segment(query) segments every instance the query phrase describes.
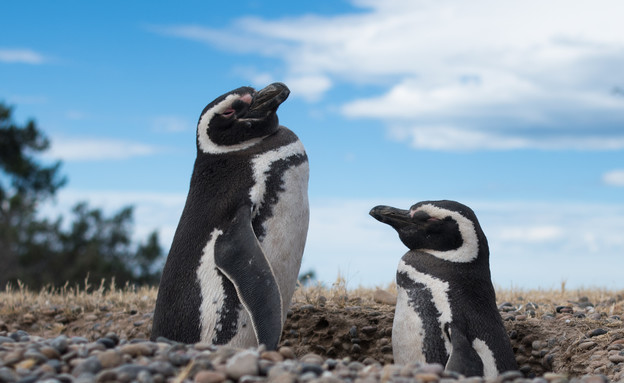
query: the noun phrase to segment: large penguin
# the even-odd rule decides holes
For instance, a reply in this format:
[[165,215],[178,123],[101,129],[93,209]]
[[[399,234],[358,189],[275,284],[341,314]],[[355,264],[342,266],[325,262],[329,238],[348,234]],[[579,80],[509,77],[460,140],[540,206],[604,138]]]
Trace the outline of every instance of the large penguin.
[[400,240],[410,249],[400,260],[396,276],[398,294],[392,334],[392,343],[395,362],[401,364],[413,362],[439,363],[446,366],[447,370],[458,372],[466,376],[480,376],[491,377],[505,371],[518,369],[511,345],[496,305],[495,294],[490,275],[488,243],[475,214],[469,207],[454,201],[424,201],[414,205],[407,211],[386,206],[377,206],[369,213],[376,219],[391,226],[398,232]]
[[259,91],[243,86],[219,97],[205,107],[197,124],[197,153],[187,198],[161,278],[154,315],[151,340],[161,337],[185,343],[206,342],[242,347],[252,347],[263,343],[269,350],[277,347],[288,308],[295,288],[308,228],[309,212],[307,192],[309,170],[307,157],[303,145],[292,131],[278,124],[277,108],[289,96],[289,90],[283,83],[274,83]]

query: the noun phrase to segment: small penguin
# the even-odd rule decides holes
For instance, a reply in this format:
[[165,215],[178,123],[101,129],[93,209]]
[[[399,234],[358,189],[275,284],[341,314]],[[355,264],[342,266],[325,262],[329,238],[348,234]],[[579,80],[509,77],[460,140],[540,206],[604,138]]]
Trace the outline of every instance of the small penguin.
[[219,97],[205,107],[197,125],[197,153],[187,198],[161,278],[153,319],[152,340],[162,337],[184,343],[205,342],[244,348],[263,344],[270,350],[276,349],[297,280],[308,229],[309,211],[307,190],[309,171],[307,155],[301,142],[293,132],[279,124],[276,111],[289,95],[289,89],[283,83],[274,83],[259,91],[243,86]]
[[396,276],[398,294],[392,333],[392,343],[395,362],[399,364],[414,362],[443,364],[447,370],[457,372],[467,376],[479,376],[492,377],[509,370],[517,370],[517,365],[511,345],[496,305],[495,293],[490,276],[488,243],[475,214],[470,208],[456,201],[421,201],[406,211],[386,206],[377,206],[369,212],[376,219],[391,226],[398,232],[400,240],[410,249],[401,259]]

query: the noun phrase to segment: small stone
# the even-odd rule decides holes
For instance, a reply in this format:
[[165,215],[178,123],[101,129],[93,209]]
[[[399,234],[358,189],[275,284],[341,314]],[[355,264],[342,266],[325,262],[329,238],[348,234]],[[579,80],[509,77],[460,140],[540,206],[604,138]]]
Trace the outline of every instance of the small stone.
[[363,370],[365,367],[365,365],[359,362],[355,361],[351,362],[350,362],[347,367],[351,370],[358,371]]
[[272,383],[295,383],[297,380],[296,375],[282,369],[274,368],[269,371],[268,380]]
[[57,337],[51,341],[50,345],[54,348],[60,353],[63,354],[67,351],[68,347],[68,340],[67,336],[63,335]]
[[589,333],[589,337],[593,337],[602,335],[607,334],[608,331],[604,329],[600,328],[594,330]]
[[217,383],[225,381],[227,377],[226,375],[220,372],[214,371],[200,371],[195,375],[194,380],[195,383]]
[[323,370],[321,366],[317,364],[307,363],[302,363],[301,366],[301,374],[309,373],[313,373],[314,375],[319,376],[323,373]]
[[149,371],[145,370],[143,370],[139,372],[136,379],[138,383],[155,383],[154,379]]
[[59,359],[61,355],[55,348],[48,346],[44,346],[38,351],[48,359]]
[[4,364],[7,365],[12,365],[21,361],[23,357],[24,351],[23,349],[18,349],[7,353],[4,357]]
[[610,361],[617,364],[617,363],[621,363],[624,362],[624,355],[616,354],[608,357],[609,361]]
[[373,300],[378,303],[389,305],[396,305],[397,297],[389,292],[381,289],[376,289],[373,295]]
[[117,379],[120,381],[129,381],[137,379],[138,375],[143,371],[149,372],[149,369],[145,366],[133,364],[127,364],[118,367],[113,370],[117,375]]
[[243,351],[236,354],[231,358],[230,358],[226,364],[226,370],[227,376],[235,380],[236,380],[246,375],[257,375],[259,371],[258,362],[258,356],[256,352],[251,351]]
[[70,341],[73,344],[84,344],[89,343],[88,339],[84,337],[76,336],[75,336],[71,338]]
[[368,326],[362,327],[361,332],[365,334],[370,335],[376,332],[377,330],[377,326],[373,326]]
[[587,350],[592,348],[597,345],[595,344],[597,343],[590,341],[586,341],[579,344],[578,347],[581,350]]
[[608,383],[609,381],[607,377],[603,375],[586,375],[581,378],[580,382],[583,383]]
[[351,338],[357,338],[357,328],[356,326],[352,326],[349,331],[349,334]]
[[47,362],[48,358],[39,351],[35,349],[27,349],[24,354],[23,357],[25,358],[34,359],[38,364]]
[[96,355],[102,366],[105,369],[117,367],[123,363],[123,359],[122,355],[119,351],[115,350],[106,350]]
[[97,374],[102,368],[100,361],[94,356],[93,356],[86,359],[80,363],[73,369],[72,374],[77,377],[85,373],[93,374]]
[[131,355],[132,357],[143,356],[148,356],[152,355],[154,351],[147,343],[143,342],[141,343],[133,343],[125,345],[120,348],[120,351],[125,354]]
[[516,371],[512,370],[513,371],[509,371],[503,372],[500,376],[500,377],[503,381],[513,381],[516,379],[520,379],[524,377],[524,376],[520,371]]
[[292,348],[284,346],[282,347],[280,347],[278,351],[285,359],[294,359],[297,357],[296,356]]
[[309,353],[300,358],[300,362],[305,363],[309,363],[313,364],[322,365],[323,363],[323,359],[320,355],[312,353]]
[[149,370],[153,371],[165,377],[169,377],[175,375],[176,371],[172,364],[168,362],[160,361],[154,361],[148,365]]
[[106,337],[105,337],[98,339],[96,342],[101,344],[105,346],[106,349],[114,348],[116,345],[115,341],[113,339]]
[[0,344],[7,343],[13,343],[16,341],[12,338],[4,336],[0,336]]
[[546,372],[545,374],[544,372],[543,378],[549,381],[559,381],[567,379],[567,375],[554,373],[552,372]]
[[438,363],[433,363],[431,364],[426,364],[419,368],[419,371],[425,373],[430,373],[439,375],[442,374],[444,370],[444,366]]
[[266,360],[268,360],[274,362],[280,362],[284,360],[284,356],[278,352],[274,351],[265,351],[260,354],[260,358]]
[[84,320],[88,321],[90,322],[95,321],[99,318],[94,314],[87,314],[89,315],[85,315]]
[[569,306],[557,306],[556,308],[556,312],[559,313],[571,313],[573,312],[573,308]]
[[0,367],[0,381],[3,382],[12,383],[17,381],[18,377],[12,369],[6,367],[2,367],[1,369]]
[[15,365],[16,370],[18,369],[22,369],[29,370],[34,367],[37,363],[38,362],[34,359],[26,359],[21,361]]
[[440,378],[441,377],[437,374],[429,373],[418,373],[414,375],[414,379],[417,381],[426,382],[437,382]]
[[375,359],[371,357],[366,357],[362,362],[363,364],[367,366],[372,365],[377,363],[379,362]]

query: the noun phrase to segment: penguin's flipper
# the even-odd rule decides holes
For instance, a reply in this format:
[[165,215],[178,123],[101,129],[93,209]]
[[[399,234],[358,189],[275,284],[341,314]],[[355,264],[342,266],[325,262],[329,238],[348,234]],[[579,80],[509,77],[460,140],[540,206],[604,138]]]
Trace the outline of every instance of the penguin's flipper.
[[450,331],[451,349],[450,355],[445,367],[446,370],[457,372],[467,377],[476,376],[483,376],[484,372],[483,363],[478,354],[469,341],[465,333],[461,332],[457,327],[451,325]]
[[251,208],[243,205],[237,212],[230,225],[217,240],[215,246],[215,262],[217,267],[235,286],[239,299],[250,315],[254,330],[259,344],[263,344],[270,350],[275,350],[281,336],[282,324],[282,302],[279,287],[268,261],[256,237],[251,224]]

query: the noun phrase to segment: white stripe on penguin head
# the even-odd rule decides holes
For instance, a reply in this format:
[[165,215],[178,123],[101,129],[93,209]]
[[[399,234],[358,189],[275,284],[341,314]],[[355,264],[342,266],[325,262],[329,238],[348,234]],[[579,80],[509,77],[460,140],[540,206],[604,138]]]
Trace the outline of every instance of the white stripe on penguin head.
[[420,249],[438,258],[448,261],[460,263],[467,263],[476,259],[479,251],[479,243],[474,224],[471,220],[465,217],[458,212],[440,208],[430,204],[426,204],[409,213],[413,214],[414,211],[422,211],[433,217],[437,218],[441,220],[449,216],[457,222],[463,242],[459,248],[445,251],[434,250],[430,249]]
[[232,105],[234,101],[243,98],[248,95],[230,94],[223,100],[204,113],[200,118],[197,128],[197,135],[200,149],[205,153],[216,154],[227,153],[246,149],[260,142],[265,137],[258,137],[232,145],[218,145],[211,140],[208,134],[209,124],[215,115],[223,112]]

